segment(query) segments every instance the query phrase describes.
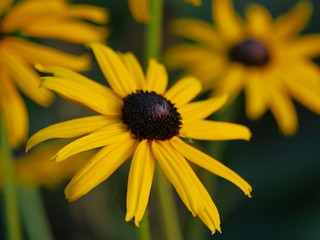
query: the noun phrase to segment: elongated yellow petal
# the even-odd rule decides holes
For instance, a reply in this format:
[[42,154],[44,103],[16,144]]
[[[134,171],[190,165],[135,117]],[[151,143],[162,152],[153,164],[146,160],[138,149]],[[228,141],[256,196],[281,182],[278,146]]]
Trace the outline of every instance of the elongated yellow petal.
[[246,97],[246,111],[248,116],[252,119],[258,119],[267,109],[269,105],[268,89],[266,84],[264,82],[270,80],[260,73],[260,71],[254,71],[254,70],[247,74],[247,80],[245,89]]
[[192,77],[184,77],[184,78],[180,80],[167,91],[164,96],[173,103],[179,106],[183,105],[187,103],[193,99],[196,95],[200,93],[201,89],[201,85],[199,81],[196,78]]
[[155,59],[150,59],[148,65],[147,74],[146,72],[147,89],[150,91],[154,91],[158,93],[159,94],[163,94],[167,87],[168,79],[168,75],[166,70],[163,64],[158,63]]
[[252,189],[250,185],[236,173],[218,161],[206,154],[191,146],[184,142],[180,138],[176,137],[169,141],[173,147],[188,160],[201,167],[223,178],[224,178],[233,183],[241,189],[244,193],[250,197],[250,193]]
[[197,215],[199,211],[203,208],[203,201],[198,189],[195,184],[194,179],[196,177],[193,171],[184,158],[179,154],[173,151],[172,147],[167,142],[159,141],[152,141],[152,149],[155,157],[161,168],[166,176],[175,188],[181,199],[189,210],[192,212],[193,216]]
[[135,80],[137,89],[144,90],[146,90],[146,80],[142,69],[140,64],[136,58],[133,54],[129,52],[130,53],[124,53],[126,54],[119,53],[120,56],[123,60],[129,73]]
[[93,116],[76,119],[67,121],[60,123],[54,124],[37,132],[29,139],[26,147],[26,151],[27,151],[39,143],[49,139],[58,138],[71,138],[76,137],[90,133],[100,128],[113,123],[118,122],[118,120],[113,119],[109,117],[99,115],[97,116]]
[[245,79],[245,70],[243,66],[239,64],[232,64],[224,71],[224,75],[218,80],[220,81],[216,83],[217,85],[217,90],[213,93],[216,95],[220,95],[226,93],[227,93],[230,99],[231,100],[235,98],[243,88]]
[[179,108],[179,112],[181,115],[183,120],[184,119],[203,119],[211,115],[211,114],[219,109],[226,103],[227,99],[227,95],[221,95],[223,96],[216,97],[209,99],[201,101],[194,102],[184,105]]
[[[53,90],[69,100],[77,103],[87,107],[94,111],[102,114],[115,116],[120,114],[121,103],[119,105],[119,100],[112,94],[108,88],[91,80],[81,81],[68,78],[48,77],[42,77],[43,81],[42,81],[40,86],[46,88]],[[112,101],[117,99],[118,101]]]
[[64,20],[56,19],[55,15],[53,17],[43,16],[43,18],[37,19],[33,22],[29,23],[21,28],[24,33],[28,35],[46,38],[55,38],[71,42],[83,44],[92,42],[103,41],[108,35],[107,29],[104,27],[93,26],[92,24],[87,23],[74,20]]
[[243,36],[244,32],[243,28],[241,24],[241,20],[239,16],[235,13],[234,8],[233,10],[232,0],[214,0],[212,5],[212,9],[214,21],[216,26],[217,26],[217,29],[226,41],[231,42],[236,42],[240,40]]
[[70,18],[76,18],[89,20],[96,23],[103,24],[107,22],[108,20],[108,16],[107,12],[105,8],[95,6],[78,4],[77,5],[73,5],[69,6],[68,7],[66,11],[61,12],[62,16]]
[[51,0],[41,1],[32,1],[21,1],[15,5],[2,21],[2,29],[6,32],[11,32],[18,29],[21,29],[21,26],[28,24],[31,19],[38,19],[39,16],[46,16],[60,12],[64,10],[65,5],[64,1]]
[[312,12],[312,5],[310,1],[300,1],[286,14],[284,14],[279,17],[275,20],[275,34],[282,38],[286,38],[292,35],[299,33],[305,26],[308,22]]
[[286,135],[291,135],[295,133],[298,125],[297,115],[293,104],[285,89],[282,89],[276,86],[271,86],[273,87],[270,91],[270,108],[275,118],[282,133]]
[[8,69],[9,69],[10,73],[21,91],[27,96],[34,101],[40,105],[44,106],[48,106],[52,102],[53,98],[53,94],[46,89],[39,89],[40,80],[40,76],[25,62],[23,58],[11,52],[7,49],[6,50],[2,49],[1,54],[0,62]]
[[254,37],[271,37],[269,33],[273,31],[273,22],[272,17],[268,11],[263,7],[259,5],[255,4],[251,4],[247,9],[246,13],[247,19],[247,27],[250,35]]
[[33,65],[39,63],[45,65],[57,65],[72,69],[78,71],[83,71],[88,69],[90,64],[90,58],[86,55],[80,56],[76,56],[62,52],[46,46],[34,43],[17,38],[12,37],[8,37],[4,40],[8,47],[14,51],[16,55],[19,55],[25,59],[29,64]]
[[127,96],[129,94],[134,92],[138,89],[139,85],[135,80],[129,73],[123,62],[119,56],[110,48],[102,44],[98,43],[93,43],[89,45],[92,49],[98,62],[101,69],[106,79],[114,91],[123,97]]
[[130,134],[127,129],[125,125],[117,123],[111,124],[105,127],[103,127],[95,131],[90,134],[76,140],[72,142],[64,147],[52,157],[52,160],[59,162],[64,160],[77,153],[93,149],[104,146],[109,145],[115,142],[119,142],[125,139],[130,139]]
[[232,123],[224,122],[220,122],[205,120],[191,120],[187,119],[182,121],[182,128],[180,131],[181,136],[186,137],[203,140],[235,140],[237,139],[248,140],[251,138],[251,134],[250,130],[246,127],[242,125]]
[[149,6],[149,0],[128,0],[129,6],[129,7],[134,18],[137,22],[146,23],[148,23],[151,19],[150,11]]
[[177,35],[196,41],[200,43],[214,48],[218,50],[219,49],[223,48],[223,44],[220,38],[217,33],[214,29],[212,25],[203,21],[194,19],[177,19],[179,20],[174,20],[171,26],[172,31]]
[[297,39],[291,43],[289,43],[286,46],[288,49],[289,54],[292,54],[299,57],[315,57],[319,55],[320,53],[320,43],[319,45],[320,39],[320,34],[307,34],[309,35],[302,36]]
[[139,226],[139,223],[143,216],[147,205],[152,184],[156,161],[151,150],[150,144],[148,140],[144,140],[140,142],[134,154],[131,165],[128,179],[127,196],[127,211],[125,219],[126,221],[130,221],[134,216],[136,226]]
[[0,84],[1,88],[0,101],[0,112],[4,120],[7,131],[7,133],[9,140],[9,145],[12,147],[16,147],[20,144],[24,142],[27,136],[28,130],[28,117],[25,104],[20,95],[14,86],[13,83],[8,74],[5,70],[0,68]]
[[87,193],[107,178],[121,165],[129,158],[133,155],[137,145],[136,140],[129,140],[124,142],[116,143],[110,146],[107,146],[103,148],[96,154],[91,158],[87,165],[84,166],[73,178],[66,188],[65,191],[66,198],[70,201],[74,201]]

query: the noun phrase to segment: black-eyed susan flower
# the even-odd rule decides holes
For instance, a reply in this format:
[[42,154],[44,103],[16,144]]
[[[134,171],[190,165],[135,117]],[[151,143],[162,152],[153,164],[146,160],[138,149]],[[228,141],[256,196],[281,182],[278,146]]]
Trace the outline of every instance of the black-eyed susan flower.
[[[129,7],[134,18],[137,22],[148,23],[150,20],[151,19],[149,1],[151,0],[128,0],[129,6]],[[194,5],[198,6],[201,4],[201,0],[186,0],[184,1],[189,2],[193,4]]]
[[95,148],[102,147],[91,159],[73,178],[65,190],[66,197],[69,201],[73,201],[84,195],[107,178],[121,165],[133,155],[128,180],[126,222],[134,218],[137,226],[142,218],[147,205],[156,163],[158,163],[164,173],[173,185],[184,203],[194,216],[198,215],[211,231],[220,230],[220,224],[218,212],[208,193],[186,160],[196,164],[236,184],[246,195],[250,195],[251,186],[234,172],[204,153],[184,142],[181,138],[188,138],[210,140],[249,139],[251,135],[250,131],[244,126],[232,123],[209,121],[204,119],[223,105],[226,100],[225,96],[189,103],[201,90],[200,82],[192,77],[183,78],[167,91],[167,73],[163,65],[154,60],[150,60],[146,76],[135,57],[130,53],[118,54],[111,49],[99,43],[95,43],[91,46],[103,73],[112,89],[108,88],[72,71],[59,67],[47,67],[37,66],[40,71],[53,74],[54,76],[43,77],[42,87],[52,89],[67,99],[85,106],[98,113],[98,115],[67,121],[50,126],[34,134],[28,141],[27,150],[41,142],[51,138],[60,138],[81,137],[67,145],[54,155],[53,159],[59,162],[80,152]]
[[24,93],[28,97],[41,106],[47,106],[52,100],[52,94],[46,89],[39,89],[39,76],[33,67],[36,62],[44,64],[55,64],[75,70],[86,70],[89,66],[89,58],[86,56],[77,56],[59,51],[41,44],[30,41],[31,38],[52,38],[82,44],[94,41],[103,41],[107,35],[107,30],[103,27],[98,27],[80,20],[87,20],[101,24],[107,22],[107,15],[104,9],[85,5],[70,5],[64,0],[25,0],[13,5],[13,1],[7,0],[1,0],[0,7],[0,84],[1,88],[0,101],[0,112],[4,118],[9,137],[10,145],[15,147],[22,143],[26,138],[28,131],[28,118],[25,105],[17,89]]
[[202,81],[206,88],[214,88],[216,94],[228,93],[232,100],[243,88],[246,98],[246,113],[252,119],[259,119],[269,108],[276,120],[281,131],[287,135],[295,133],[298,124],[296,111],[291,99],[293,98],[314,112],[320,114],[320,75],[319,68],[310,59],[320,54],[320,34],[310,34],[302,36],[298,35],[307,23],[311,13],[312,7],[309,1],[301,1],[287,13],[273,20],[268,11],[259,5],[250,5],[246,12],[246,22],[234,12],[231,0],[220,1],[216,0],[213,4],[212,12],[215,26],[199,20],[183,19],[173,22],[173,29],[175,33],[195,42],[178,44],[169,49],[166,56],[167,63],[176,68],[185,68],[188,75],[196,76]]

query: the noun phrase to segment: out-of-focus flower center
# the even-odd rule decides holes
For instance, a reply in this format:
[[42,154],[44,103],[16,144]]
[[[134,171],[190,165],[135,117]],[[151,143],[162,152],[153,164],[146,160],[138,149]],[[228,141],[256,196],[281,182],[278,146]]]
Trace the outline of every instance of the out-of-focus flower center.
[[151,140],[167,140],[179,134],[179,130],[181,125],[181,116],[177,110],[171,102],[162,96],[152,91],[153,92],[138,90],[137,92],[129,95],[123,99],[122,114],[122,119],[123,123],[127,125],[133,134],[140,140],[146,139]]
[[247,66],[255,66],[257,67],[266,65],[269,61],[270,60],[270,56],[268,50],[263,43],[260,42],[256,40],[250,39],[246,39],[246,40],[238,44],[231,48],[229,55],[230,59],[235,62],[239,62]]

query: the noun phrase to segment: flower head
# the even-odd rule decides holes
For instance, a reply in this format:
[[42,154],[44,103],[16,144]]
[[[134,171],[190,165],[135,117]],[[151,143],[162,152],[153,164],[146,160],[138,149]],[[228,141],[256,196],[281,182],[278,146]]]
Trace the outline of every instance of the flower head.
[[[134,18],[137,22],[146,23],[150,22],[151,18],[150,11],[149,0],[128,0],[129,6],[132,14]],[[184,1],[189,2],[196,6],[198,6],[201,4],[201,0],[186,0]]]
[[214,233],[220,224],[218,212],[208,193],[190,166],[187,160],[196,164],[236,184],[246,195],[250,195],[251,186],[235,173],[214,159],[184,142],[181,137],[209,140],[250,139],[251,133],[247,128],[241,125],[230,123],[209,121],[204,119],[223,105],[226,100],[225,96],[189,103],[201,90],[201,85],[194,77],[183,78],[167,91],[167,73],[163,65],[154,60],[150,60],[146,76],[135,57],[131,53],[121,54],[99,43],[95,43],[91,46],[103,73],[112,89],[106,87],[72,71],[59,67],[46,67],[38,66],[38,70],[55,75],[43,78],[42,87],[52,89],[67,99],[85,106],[100,114],[55,124],[38,132],[30,138],[27,145],[27,150],[45,140],[52,138],[62,138],[81,137],[62,148],[53,158],[58,162],[80,152],[95,148],[103,147],[73,178],[65,190],[66,198],[73,201],[87,193],[93,188],[109,177],[114,171],[133,155],[128,180],[126,222],[134,218],[137,226],[142,218],[147,205],[156,163],[158,163],[163,172],[175,188],[184,203],[194,216],[198,215],[202,220]]
[[175,68],[186,68],[186,74],[195,76],[201,80],[206,88],[211,88],[215,90],[215,94],[219,95],[226,92],[233,100],[243,88],[246,98],[246,113],[252,120],[260,117],[270,108],[282,132],[289,135],[295,133],[297,126],[297,115],[291,97],[298,101],[311,110],[320,114],[320,70],[310,59],[320,54],[320,34],[298,35],[308,21],[312,8],[311,4],[307,1],[301,1],[287,13],[273,20],[269,13],[264,7],[257,5],[250,5],[246,12],[246,22],[234,12],[231,0],[220,1],[216,0],[213,4],[212,12],[215,26],[199,20],[183,19],[173,22],[173,31],[177,34],[195,42],[178,44],[169,49],[166,55],[167,63]]
[[49,47],[28,40],[30,37],[35,38],[52,38],[82,44],[94,41],[103,41],[108,34],[104,27],[98,27],[79,20],[83,19],[102,24],[107,21],[107,15],[104,9],[85,5],[70,5],[64,0],[24,0],[12,6],[13,1],[5,0],[1,0],[0,7],[0,83],[1,87],[0,102],[0,112],[4,117],[9,137],[10,145],[14,148],[24,141],[27,135],[28,129],[28,119],[25,106],[17,88],[36,103],[42,106],[47,106],[52,100],[53,95],[46,89],[39,89],[39,75],[33,68],[34,64],[38,62],[42,64],[55,64],[77,70],[86,70],[89,66],[89,58],[86,56],[77,56],[59,51]]

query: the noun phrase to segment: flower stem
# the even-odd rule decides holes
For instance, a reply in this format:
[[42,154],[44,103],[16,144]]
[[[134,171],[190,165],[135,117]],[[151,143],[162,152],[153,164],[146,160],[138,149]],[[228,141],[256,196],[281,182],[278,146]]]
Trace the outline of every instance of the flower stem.
[[162,31],[163,9],[163,0],[152,0],[151,2],[150,0],[151,8],[151,14],[152,18],[150,23],[146,25],[146,60],[147,62],[150,58],[159,59],[161,49],[162,45]]
[[157,186],[157,190],[159,198],[160,207],[160,211],[162,215],[162,219],[165,229],[165,238],[163,239],[170,240],[182,240],[178,218],[177,210],[176,210],[174,202],[174,198],[172,188],[171,186],[159,168],[156,169]]
[[44,207],[41,194],[39,188],[36,187],[32,188],[26,188],[20,187],[18,192],[19,200],[19,205],[20,203],[22,217],[29,239],[36,240],[43,240],[41,239],[52,240],[53,238],[49,226]]
[[8,143],[5,125],[4,120],[0,114],[0,130],[1,140],[0,144],[1,152],[0,160],[2,161],[3,183],[4,201],[4,208],[6,216],[7,232],[7,239],[12,240],[18,240],[22,239],[21,234],[20,222],[17,201],[17,195],[16,188],[14,180],[14,169],[12,156],[10,147]]
[[138,230],[138,234],[139,240],[150,240],[151,238],[149,227],[149,217],[148,210],[147,210],[144,215],[140,223],[140,226]]

